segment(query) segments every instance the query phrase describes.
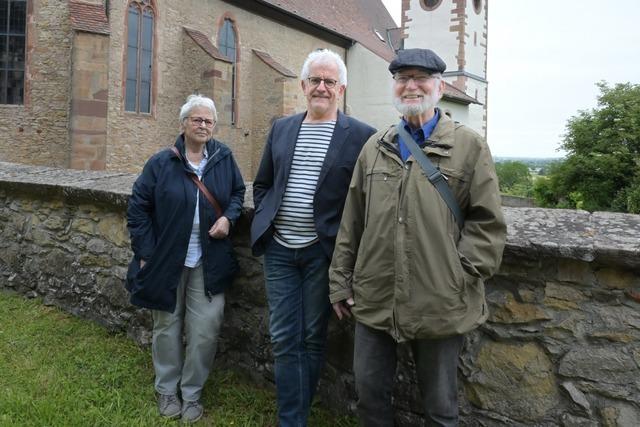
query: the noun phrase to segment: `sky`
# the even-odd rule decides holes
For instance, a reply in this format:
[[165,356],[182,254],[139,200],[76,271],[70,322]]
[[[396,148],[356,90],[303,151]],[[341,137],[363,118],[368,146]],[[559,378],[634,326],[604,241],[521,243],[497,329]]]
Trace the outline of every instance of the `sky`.
[[[590,110],[597,106],[598,89],[595,84],[603,79],[611,84],[629,82],[640,85],[640,0],[617,0],[610,2],[594,0],[489,0],[488,47],[487,78],[489,82],[488,103],[488,125],[487,140],[494,156],[507,157],[560,157],[566,153],[559,150],[567,121],[581,110]],[[383,0],[394,19],[399,20],[401,0]]]

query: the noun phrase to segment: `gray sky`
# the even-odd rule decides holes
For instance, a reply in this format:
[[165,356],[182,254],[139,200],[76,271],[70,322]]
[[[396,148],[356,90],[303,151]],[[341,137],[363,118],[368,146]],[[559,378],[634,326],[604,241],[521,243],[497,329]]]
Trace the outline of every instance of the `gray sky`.
[[[488,141],[494,156],[535,157],[558,157],[564,153],[556,151],[561,142],[567,120],[581,110],[595,108],[598,91],[595,83],[603,79],[611,84],[625,82],[640,83],[640,0],[617,0],[609,2],[594,0],[564,0],[560,1],[540,0],[489,0],[488,59],[489,98],[488,103]],[[399,19],[400,0],[384,0],[395,19]]]

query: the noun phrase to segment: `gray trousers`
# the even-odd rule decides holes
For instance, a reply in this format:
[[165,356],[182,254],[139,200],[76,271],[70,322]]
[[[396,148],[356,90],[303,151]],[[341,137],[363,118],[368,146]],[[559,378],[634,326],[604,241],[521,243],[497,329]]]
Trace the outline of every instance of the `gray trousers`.
[[[158,393],[167,395],[177,394],[179,386],[183,401],[198,401],[210,371],[217,348],[217,342],[223,319],[225,300],[224,293],[215,295],[209,300],[205,293],[202,266],[192,268],[184,267],[177,292],[177,303],[173,313],[152,310],[153,321],[152,356],[155,373],[155,388]],[[183,348],[183,330],[186,338],[186,347]]]
[[[394,425],[394,413],[392,405],[392,393],[397,361],[396,349],[397,343],[387,333],[370,328],[356,321],[354,352],[354,373],[358,397],[357,410],[362,425],[368,427],[390,427]],[[429,339],[415,340],[410,343],[416,366],[416,371],[425,414],[425,426],[458,426],[457,373],[458,359],[463,343],[462,334],[440,339]]]

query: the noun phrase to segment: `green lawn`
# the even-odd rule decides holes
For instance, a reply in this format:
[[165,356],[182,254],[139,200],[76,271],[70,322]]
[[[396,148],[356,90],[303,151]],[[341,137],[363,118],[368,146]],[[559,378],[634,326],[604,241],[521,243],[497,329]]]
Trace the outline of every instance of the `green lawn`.
[[[150,353],[147,349],[142,349],[125,336],[112,334],[94,323],[71,316],[55,308],[45,306],[38,300],[29,300],[17,295],[0,292],[0,426],[110,426],[176,426],[179,422],[165,420],[157,415],[153,385],[153,372]],[[211,426],[276,426],[274,393],[250,384],[231,372],[216,370],[204,389],[202,400],[205,408],[205,417],[196,425]],[[313,408],[310,426],[355,426],[354,419],[334,418],[321,408]]]

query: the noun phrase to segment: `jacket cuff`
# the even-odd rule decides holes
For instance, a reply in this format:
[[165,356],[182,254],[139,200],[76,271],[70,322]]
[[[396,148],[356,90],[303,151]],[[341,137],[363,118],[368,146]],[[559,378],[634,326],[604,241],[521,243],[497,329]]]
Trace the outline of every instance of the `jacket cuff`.
[[348,298],[352,297],[352,290],[350,289],[343,289],[333,292],[331,292],[329,296],[331,304],[333,304],[347,299]]

